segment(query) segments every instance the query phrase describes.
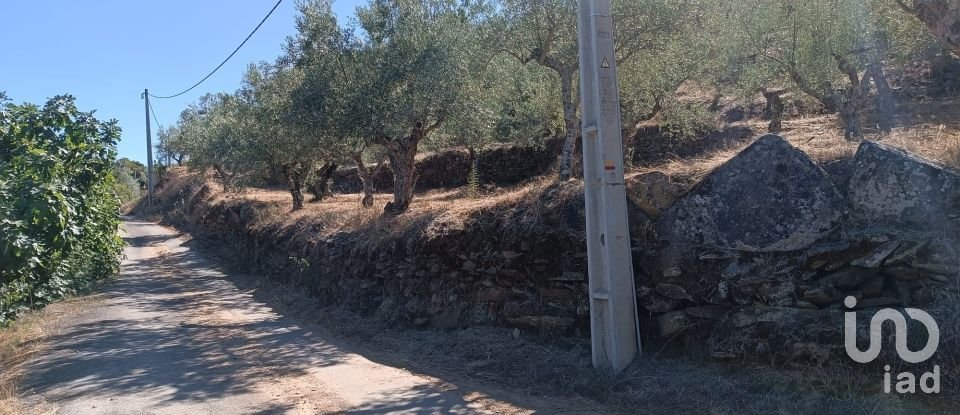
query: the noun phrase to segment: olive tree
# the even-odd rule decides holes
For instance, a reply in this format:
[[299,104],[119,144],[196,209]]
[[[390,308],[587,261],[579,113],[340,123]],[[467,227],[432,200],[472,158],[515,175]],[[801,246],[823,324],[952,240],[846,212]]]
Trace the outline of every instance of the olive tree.
[[[643,33],[653,26],[663,34],[659,36],[648,35],[634,40],[644,49],[631,55],[629,59],[621,59],[618,69],[618,82],[620,89],[624,135],[633,136],[638,123],[649,120],[666,111],[672,114],[683,113],[684,104],[673,98],[681,87],[689,82],[695,82],[702,87],[719,89],[716,95],[718,101],[725,82],[721,77],[732,48],[725,35],[730,28],[716,17],[723,13],[724,3],[697,0],[659,1],[638,5],[632,9],[647,7],[647,11],[640,16],[635,16],[618,24],[618,33]],[[692,119],[686,119],[686,124],[695,124]],[[692,129],[687,125],[681,127],[685,130]]]
[[180,141],[182,136],[178,126],[160,127],[157,132],[157,143],[155,147],[158,160],[165,160],[169,163],[174,161],[178,165],[182,165],[185,159],[186,154],[184,152],[183,145]]
[[[500,37],[491,43],[501,45],[500,52],[508,54],[521,62],[539,65],[553,71],[559,79],[560,99],[564,122],[564,144],[560,159],[559,177],[561,181],[568,180],[573,173],[573,155],[579,131],[579,119],[577,115],[578,100],[574,88],[579,67],[577,37],[577,0],[501,0],[499,11]],[[655,51],[665,40],[670,38],[696,14],[695,0],[614,0],[612,5],[615,27],[615,47],[618,65],[624,65],[631,60]]]
[[868,0],[812,0],[808,1],[782,0],[775,2],[749,0],[737,3],[735,12],[731,14],[731,25],[735,22],[743,29],[744,40],[766,64],[773,65],[780,74],[790,81],[793,88],[817,100],[828,111],[838,113],[844,126],[846,139],[860,139],[863,135],[862,116],[872,84],[879,96],[878,118],[880,131],[890,131],[894,108],[889,86],[881,64],[887,56],[887,49],[880,39],[875,26],[871,25],[871,12]]
[[318,172],[319,179],[314,187],[319,199],[326,192],[329,178],[340,163],[355,162],[363,189],[362,207],[373,206],[373,191],[371,174],[363,158],[370,145],[364,138],[366,123],[372,115],[365,104],[367,97],[357,94],[361,79],[371,75],[376,68],[364,67],[368,63],[359,61],[358,56],[364,45],[354,33],[355,27],[340,27],[329,0],[306,0],[298,3],[297,34],[289,38],[287,43],[286,58],[304,73],[303,82],[291,92],[292,105],[299,128],[322,133],[318,135],[325,152],[326,162]]
[[438,131],[446,122],[470,109],[470,88],[466,86],[474,79],[475,61],[486,57],[479,49],[482,44],[478,38],[478,25],[482,23],[488,10],[480,3],[462,3],[451,0],[375,0],[358,10],[359,27],[365,35],[362,47],[352,55],[354,64],[350,66],[359,72],[349,87],[347,109],[356,119],[357,135],[384,148],[394,174],[393,200],[386,205],[384,213],[397,214],[407,211],[413,198],[416,179],[415,158],[420,143]]
[[178,128],[184,151],[188,156],[188,165],[196,169],[213,168],[225,191],[233,188],[257,170],[253,166],[257,150],[256,143],[246,127],[249,122],[249,108],[239,95],[221,93],[205,95],[181,113],[178,123]]

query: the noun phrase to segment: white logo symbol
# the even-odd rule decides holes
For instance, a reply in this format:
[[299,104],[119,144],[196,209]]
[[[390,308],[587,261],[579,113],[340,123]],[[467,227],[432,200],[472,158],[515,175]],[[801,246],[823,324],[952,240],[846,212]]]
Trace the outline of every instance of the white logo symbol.
[[[900,358],[909,363],[919,363],[930,359],[938,348],[940,333],[938,325],[930,315],[922,310],[911,308],[904,309],[908,316],[922,323],[928,332],[927,344],[920,350],[915,352],[910,350],[907,345],[907,322],[903,314],[894,309],[886,308],[878,311],[872,318],[870,324],[869,345],[866,351],[860,351],[857,345],[856,312],[845,312],[845,334],[844,338],[846,353],[855,361],[861,363],[869,363],[877,358],[881,348],[882,326],[885,321],[893,322],[895,330],[895,347]],[[843,303],[850,309],[854,308],[857,303],[856,297],[848,296]]]

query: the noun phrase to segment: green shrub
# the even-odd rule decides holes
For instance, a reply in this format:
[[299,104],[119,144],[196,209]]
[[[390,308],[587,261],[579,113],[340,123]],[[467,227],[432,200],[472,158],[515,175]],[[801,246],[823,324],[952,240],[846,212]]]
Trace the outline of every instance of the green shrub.
[[717,116],[713,113],[704,105],[700,103],[690,103],[673,101],[666,104],[660,115],[662,131],[667,135],[676,140],[685,140],[695,138],[717,127]]
[[10,321],[22,309],[40,306],[88,286],[92,282],[115,273],[118,269],[122,243],[117,234],[119,223],[118,211],[119,205],[113,167],[120,130],[115,121],[103,122],[77,109],[72,96],[57,96],[48,101],[45,106],[4,104],[0,109],[0,326]]

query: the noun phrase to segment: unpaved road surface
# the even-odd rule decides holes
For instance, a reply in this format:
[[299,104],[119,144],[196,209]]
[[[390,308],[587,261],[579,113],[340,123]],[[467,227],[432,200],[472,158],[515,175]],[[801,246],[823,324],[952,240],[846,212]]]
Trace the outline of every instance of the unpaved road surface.
[[27,365],[27,376],[22,385],[26,401],[45,412],[63,414],[197,414],[434,413],[527,413],[534,412],[493,398],[489,394],[370,361],[310,328],[275,312],[235,286],[209,262],[183,244],[187,241],[168,229],[148,222],[127,220],[123,237],[129,243],[118,280],[105,288],[103,299],[67,321],[62,332],[51,338],[49,351]]

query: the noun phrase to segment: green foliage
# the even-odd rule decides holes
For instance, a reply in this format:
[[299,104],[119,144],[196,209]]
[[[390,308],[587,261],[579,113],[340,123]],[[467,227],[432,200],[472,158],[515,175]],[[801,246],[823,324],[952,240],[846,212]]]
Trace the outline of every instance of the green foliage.
[[76,108],[72,96],[59,96],[52,99],[42,108],[27,104],[21,105],[5,104],[0,111],[0,324],[8,322],[20,309],[39,306],[69,294],[117,271],[122,242],[117,235],[119,223],[114,166],[115,146],[121,132],[115,121],[102,122]]
[[660,116],[661,124],[661,129],[667,136],[681,140],[694,138],[717,127],[717,115],[709,111],[706,105],[699,103],[676,102],[675,100],[671,100],[666,105]]
[[157,132],[156,157],[161,162],[157,164],[169,165],[173,163],[182,164],[186,155],[185,152],[184,143],[181,141],[183,137],[178,126],[164,128],[161,126]]
[[870,63],[888,61],[901,62],[908,61],[935,45],[935,40],[928,34],[924,34],[922,26],[896,7],[895,2],[886,0],[783,0],[771,2],[764,0],[748,0],[729,4],[726,16],[727,26],[740,29],[729,34],[730,47],[746,45],[751,52],[740,56],[740,65],[728,65],[741,71],[740,83],[743,89],[754,93],[758,88],[785,85],[820,99],[848,86],[845,72],[838,69],[838,57],[842,57],[859,69]]
[[146,177],[146,167],[141,163],[125,158],[121,158],[114,163],[113,173],[115,178],[114,185],[114,192],[118,197],[121,203],[125,203],[133,201],[142,196],[147,186]]
[[254,180],[259,172],[265,171],[264,167],[255,164],[263,149],[256,140],[255,121],[251,115],[250,98],[242,96],[239,92],[235,94],[209,94],[202,97],[198,103],[192,105],[182,112],[178,125],[179,140],[189,158],[188,165],[196,169],[205,170],[213,167],[217,178],[225,189],[232,189],[241,184]]

